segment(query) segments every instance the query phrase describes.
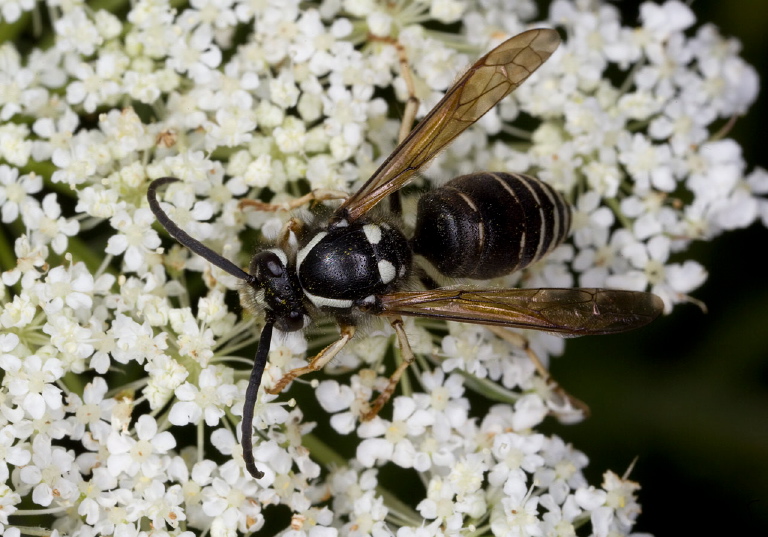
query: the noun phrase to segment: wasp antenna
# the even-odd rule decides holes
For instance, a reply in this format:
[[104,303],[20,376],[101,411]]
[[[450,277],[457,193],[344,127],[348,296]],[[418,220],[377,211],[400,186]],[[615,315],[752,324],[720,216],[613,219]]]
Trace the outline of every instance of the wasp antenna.
[[160,223],[172,237],[198,255],[232,275],[251,284],[255,282],[255,278],[244,271],[236,265],[207,247],[197,240],[193,238],[175,224],[170,218],[162,209],[157,199],[156,193],[157,189],[167,184],[179,181],[179,178],[169,177],[163,177],[154,180],[150,185],[147,192],[147,198],[152,211]]
[[271,341],[274,319],[268,318],[260,336],[259,346],[255,357],[253,367],[246,392],[242,417],[241,444],[243,452],[243,458],[247,471],[255,478],[260,480],[265,474],[256,468],[253,455],[252,436],[252,428],[254,412],[258,391],[266,365]]

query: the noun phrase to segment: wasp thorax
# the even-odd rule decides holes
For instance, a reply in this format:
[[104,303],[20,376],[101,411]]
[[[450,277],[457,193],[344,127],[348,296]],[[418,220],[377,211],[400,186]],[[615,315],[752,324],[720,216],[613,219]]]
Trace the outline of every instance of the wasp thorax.
[[297,278],[293,272],[288,269],[287,256],[280,250],[267,250],[254,255],[250,264],[250,274],[257,280],[250,284],[255,292],[256,301],[275,317],[275,328],[285,332],[297,331],[304,327],[306,312],[302,302],[303,294]]

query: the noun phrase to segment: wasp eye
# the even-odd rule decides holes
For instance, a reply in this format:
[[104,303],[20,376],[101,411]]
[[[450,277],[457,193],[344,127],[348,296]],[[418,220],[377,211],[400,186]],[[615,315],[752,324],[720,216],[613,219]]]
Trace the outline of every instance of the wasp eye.
[[251,274],[261,281],[272,278],[279,278],[285,274],[285,267],[281,259],[276,253],[269,251],[265,251],[257,254],[251,259],[250,270]]
[[280,260],[268,260],[266,263],[266,268],[273,276],[278,277],[283,274],[283,268],[279,261]]

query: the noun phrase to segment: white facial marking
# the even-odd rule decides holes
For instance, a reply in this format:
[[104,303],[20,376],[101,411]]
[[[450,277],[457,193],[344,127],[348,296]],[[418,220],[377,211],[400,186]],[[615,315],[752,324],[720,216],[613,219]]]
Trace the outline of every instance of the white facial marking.
[[380,242],[382,237],[382,233],[381,228],[377,225],[372,224],[368,224],[363,226],[363,231],[369,243],[375,245]]
[[396,276],[396,270],[393,264],[386,260],[382,260],[378,262],[378,268],[381,280],[385,284],[387,284],[394,280]]

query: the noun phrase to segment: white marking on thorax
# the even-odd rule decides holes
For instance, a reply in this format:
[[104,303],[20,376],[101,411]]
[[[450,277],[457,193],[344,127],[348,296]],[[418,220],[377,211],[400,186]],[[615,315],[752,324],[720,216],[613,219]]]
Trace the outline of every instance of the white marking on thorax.
[[378,263],[378,267],[379,275],[381,280],[383,284],[388,284],[394,280],[397,275],[396,270],[394,266],[390,261],[384,260],[380,260]]
[[363,231],[367,239],[370,244],[374,245],[378,244],[381,240],[382,236],[382,232],[381,228],[377,225],[373,224],[367,224],[363,226]]
[[300,250],[297,255],[296,262],[296,272],[298,273],[300,269],[302,263],[308,254],[328,233],[324,231],[316,234],[305,247]]
[[375,304],[376,302],[376,296],[374,295],[370,295],[359,301],[359,305],[367,306],[371,306]]
[[350,309],[353,305],[353,300],[349,299],[335,299],[318,296],[310,293],[304,289],[303,291],[306,297],[318,308],[325,307],[340,309]]

